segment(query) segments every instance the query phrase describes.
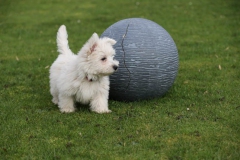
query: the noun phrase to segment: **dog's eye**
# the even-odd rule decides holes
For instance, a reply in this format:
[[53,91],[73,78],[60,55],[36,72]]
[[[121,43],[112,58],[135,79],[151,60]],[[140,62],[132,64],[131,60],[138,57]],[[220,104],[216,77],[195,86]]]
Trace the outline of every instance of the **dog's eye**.
[[104,57],[100,60],[105,61],[106,61],[106,59],[108,58]]

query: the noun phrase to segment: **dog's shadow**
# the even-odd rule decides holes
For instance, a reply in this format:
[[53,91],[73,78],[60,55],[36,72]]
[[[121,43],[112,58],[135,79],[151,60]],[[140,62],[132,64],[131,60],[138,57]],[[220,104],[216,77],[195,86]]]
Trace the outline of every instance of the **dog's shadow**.
[[75,102],[75,107],[77,108],[76,112],[91,112],[89,105],[85,105],[77,102],[76,104]]

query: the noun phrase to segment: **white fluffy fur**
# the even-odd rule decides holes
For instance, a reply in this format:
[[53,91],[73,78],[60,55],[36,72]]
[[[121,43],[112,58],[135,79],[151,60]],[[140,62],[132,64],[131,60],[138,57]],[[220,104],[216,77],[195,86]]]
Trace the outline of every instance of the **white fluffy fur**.
[[66,28],[63,24],[59,29],[57,35],[57,40],[58,52],[60,53],[58,57],[52,65],[50,69],[50,91],[53,97],[52,102],[55,104],[57,104],[61,112],[66,112],[66,113],[75,111],[75,101],[80,102],[84,104],[90,104],[90,109],[95,112],[100,113],[108,113],[112,111],[108,109],[109,79],[108,75],[112,74],[117,69],[119,62],[113,59],[115,54],[115,51],[112,46],[117,42],[113,39],[107,38],[99,38],[95,32],[88,41],[82,48],[77,55],[73,53],[69,48],[68,42],[67,37],[68,39]]

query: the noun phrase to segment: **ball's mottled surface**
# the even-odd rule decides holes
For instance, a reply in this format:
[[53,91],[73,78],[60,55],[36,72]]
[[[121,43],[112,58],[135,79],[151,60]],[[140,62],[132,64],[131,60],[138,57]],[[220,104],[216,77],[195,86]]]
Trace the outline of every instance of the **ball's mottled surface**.
[[137,18],[131,18],[119,21],[107,28],[101,36],[102,37],[108,37],[116,40],[117,42],[114,46],[116,53],[115,57],[120,63],[118,71],[110,76],[110,99],[125,101],[132,101],[141,100],[163,96],[173,84],[178,71],[178,53],[177,48],[173,40],[166,30],[156,23],[147,19]]

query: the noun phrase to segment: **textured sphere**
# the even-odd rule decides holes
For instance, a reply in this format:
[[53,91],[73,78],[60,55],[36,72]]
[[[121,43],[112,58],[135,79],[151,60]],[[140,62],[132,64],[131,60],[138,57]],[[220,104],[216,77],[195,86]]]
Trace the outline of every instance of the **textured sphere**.
[[118,71],[110,76],[110,99],[125,101],[132,101],[148,99],[163,96],[173,84],[177,74],[178,68],[178,53],[177,48],[173,40],[166,30],[154,22],[146,19],[138,18],[132,18],[119,21],[107,28],[101,36],[102,37],[110,37],[118,42],[113,46],[116,51],[116,55],[115,57],[120,63]]

